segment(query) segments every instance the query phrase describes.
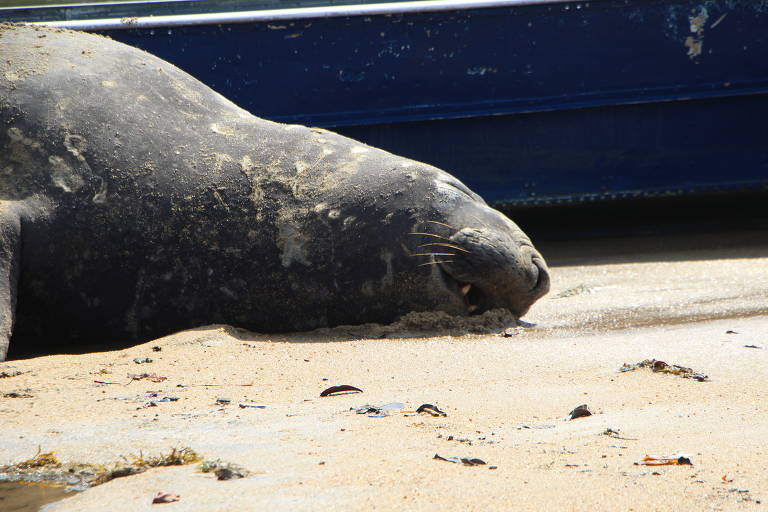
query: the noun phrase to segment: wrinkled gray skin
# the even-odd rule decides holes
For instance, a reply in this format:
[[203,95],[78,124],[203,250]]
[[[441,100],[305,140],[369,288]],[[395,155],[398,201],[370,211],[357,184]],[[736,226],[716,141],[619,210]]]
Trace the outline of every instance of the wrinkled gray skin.
[[390,154],[323,130],[275,123],[256,118],[170,64],[134,48],[98,36],[66,31],[5,26],[0,29],[0,356],[5,357],[11,334],[15,350],[66,351],[68,344],[145,340],[177,330],[212,323],[227,323],[258,331],[288,331],[367,322],[389,322],[410,311],[441,310],[460,315],[502,307],[520,316],[549,289],[545,262],[516,224],[490,207],[455,178],[433,167]]

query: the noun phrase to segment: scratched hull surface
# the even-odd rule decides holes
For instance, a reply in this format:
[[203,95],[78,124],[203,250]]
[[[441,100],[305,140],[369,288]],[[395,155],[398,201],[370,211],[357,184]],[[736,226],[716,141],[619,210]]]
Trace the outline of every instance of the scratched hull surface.
[[[529,2],[512,0],[481,8],[466,5],[433,12],[415,9],[383,14],[381,4],[368,14],[322,17],[315,11],[291,17],[257,16],[248,22],[231,22],[211,11],[265,6],[251,2],[206,2],[211,22],[189,25],[194,18],[192,3],[177,2],[131,7],[138,18],[96,22],[114,12],[128,17],[127,7],[23,9],[0,12],[7,19],[38,21],[68,20],[61,23],[98,31],[167,59],[255,114],[269,119],[335,128],[348,135],[449,170],[493,202],[526,203],[765,187],[768,150],[763,143],[768,130],[761,121],[768,112],[768,38],[768,9],[763,2],[720,0],[613,0],[594,2]],[[181,12],[183,16],[165,24],[140,17]]]

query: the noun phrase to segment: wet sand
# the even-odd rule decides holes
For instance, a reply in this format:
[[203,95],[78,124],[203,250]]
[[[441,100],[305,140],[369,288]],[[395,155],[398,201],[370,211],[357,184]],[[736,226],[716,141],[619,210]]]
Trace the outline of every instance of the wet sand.
[[[125,350],[77,355],[58,355],[0,363],[0,372],[22,371],[21,375],[0,379],[0,392],[33,396],[2,399],[0,466],[31,458],[39,449],[56,451],[62,460],[107,464],[129,454],[162,452],[176,446],[189,446],[205,457],[233,462],[252,472],[247,479],[220,481],[189,466],[158,469],[115,480],[47,507],[56,511],[146,510],[157,491],[177,492],[181,501],[161,506],[172,510],[457,510],[754,510],[768,501],[768,476],[765,472],[768,407],[763,387],[768,373],[768,243],[751,232],[539,244],[552,267],[553,290],[525,316],[533,324],[506,338],[497,334],[443,335],[400,338],[379,328],[334,330],[300,335],[266,336],[218,326],[188,331]],[[402,401],[407,411],[429,402],[447,412],[447,417],[406,416],[396,411],[380,419],[356,413],[349,408]],[[620,365],[649,358],[689,367],[710,377],[706,383],[643,369],[619,374]],[[634,464],[647,455],[687,455],[694,465],[652,467]],[[319,398],[321,390],[340,383],[361,387],[365,393]],[[487,465],[469,466],[433,459],[434,455],[481,458]],[[562,420],[571,409],[585,402],[596,414],[571,421]],[[130,381],[126,375],[146,372],[168,377],[164,382]],[[245,402],[267,406],[262,409],[237,407]],[[215,403],[218,397],[231,399],[229,406]],[[147,357],[154,361],[138,365],[133,359]],[[608,428],[619,432],[618,437],[603,434]]]

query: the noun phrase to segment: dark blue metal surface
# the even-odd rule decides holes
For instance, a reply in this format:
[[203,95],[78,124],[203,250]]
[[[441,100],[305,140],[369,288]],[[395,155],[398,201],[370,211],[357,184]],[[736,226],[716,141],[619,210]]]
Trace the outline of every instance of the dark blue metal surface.
[[272,120],[330,127],[376,145],[438,165],[454,173],[487,198],[503,202],[578,199],[654,193],[679,193],[716,188],[768,186],[768,2],[761,0],[598,0],[594,1],[407,14],[340,17],[294,21],[111,30],[104,34],[144,49],[176,64],[251,112]]
[[733,192],[748,189],[768,189],[768,94],[724,98],[611,106],[517,115],[338,128],[341,133],[418,160],[425,161],[454,173],[490,202],[511,206],[523,204],[542,204],[637,197],[677,196],[705,192]]
[[[643,101],[652,101],[768,91],[768,3],[751,0],[690,1],[622,0],[402,15],[315,19],[306,21],[171,28],[109,31],[110,37],[141,47],[178,65],[248,110],[270,119],[322,126],[329,126],[514,113]],[[702,30],[691,31],[697,17],[704,21]],[[701,53],[695,56],[696,44],[701,43]]]

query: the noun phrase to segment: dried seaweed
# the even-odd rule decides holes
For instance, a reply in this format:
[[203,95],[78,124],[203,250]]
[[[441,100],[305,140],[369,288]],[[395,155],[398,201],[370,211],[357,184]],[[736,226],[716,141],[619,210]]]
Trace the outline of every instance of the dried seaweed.
[[243,478],[249,475],[249,471],[237,465],[219,460],[206,460],[201,462],[198,466],[198,471],[205,473],[213,473],[217,478],[217,480],[228,480],[236,478]]
[[433,458],[434,459],[454,463],[461,463],[468,466],[486,465],[487,463],[481,459],[475,458],[444,457],[439,455],[440,454],[435,454]]
[[0,467],[0,473],[5,480],[39,482],[65,484],[72,487],[87,488],[105,483],[113,479],[143,472],[151,468],[158,467],[190,464],[201,461],[201,457],[189,447],[171,449],[169,453],[146,457],[141,452],[138,456],[130,455],[115,463],[107,465],[84,463],[64,463],[60,461],[54,452],[39,452],[33,458],[11,465]]
[[660,360],[652,359],[647,359],[638,363],[631,364],[625,363],[617,370],[622,373],[637,370],[643,368],[649,368],[655,373],[665,373],[675,375],[680,377],[693,379],[701,382],[709,380],[707,375],[696,372],[690,368],[678,365],[672,365]]

